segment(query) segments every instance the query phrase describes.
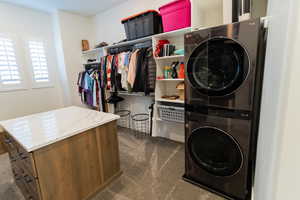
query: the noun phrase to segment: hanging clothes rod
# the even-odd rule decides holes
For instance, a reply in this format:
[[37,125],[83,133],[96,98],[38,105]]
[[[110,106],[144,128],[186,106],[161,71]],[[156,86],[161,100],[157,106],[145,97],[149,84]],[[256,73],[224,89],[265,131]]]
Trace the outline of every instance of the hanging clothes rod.
[[99,69],[100,65],[100,63],[96,64],[85,64],[84,66],[85,70],[95,69]]
[[108,50],[109,54],[116,54],[127,51],[131,51],[137,49],[144,48],[148,48],[152,47],[152,40],[146,40],[148,41],[138,42],[140,43],[127,44],[123,46],[113,47],[115,48],[109,48]]

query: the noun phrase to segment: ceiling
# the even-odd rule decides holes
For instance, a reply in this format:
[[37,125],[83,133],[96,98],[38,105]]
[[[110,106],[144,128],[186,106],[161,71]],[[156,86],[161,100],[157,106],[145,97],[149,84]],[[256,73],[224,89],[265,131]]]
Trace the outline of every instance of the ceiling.
[[5,2],[13,4],[22,6],[36,9],[48,12],[51,12],[57,10],[62,10],[86,16],[91,16],[95,15],[100,12],[115,6],[125,1],[126,0],[0,0],[0,2]]

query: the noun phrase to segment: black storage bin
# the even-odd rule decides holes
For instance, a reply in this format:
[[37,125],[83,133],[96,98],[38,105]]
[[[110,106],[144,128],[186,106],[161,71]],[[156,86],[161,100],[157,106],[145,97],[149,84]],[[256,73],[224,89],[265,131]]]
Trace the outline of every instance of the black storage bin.
[[153,10],[151,10],[126,18],[122,20],[122,24],[124,24],[127,40],[131,40],[138,39],[143,37],[150,36],[155,34],[162,33],[163,30],[162,25],[162,19],[160,15],[157,11]]

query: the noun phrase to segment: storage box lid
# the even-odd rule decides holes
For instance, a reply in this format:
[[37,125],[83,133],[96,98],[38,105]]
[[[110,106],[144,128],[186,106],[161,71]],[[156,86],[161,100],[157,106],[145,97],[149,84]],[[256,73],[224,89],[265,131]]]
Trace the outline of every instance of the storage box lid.
[[158,15],[160,15],[158,11],[154,10],[146,10],[148,11],[141,12],[137,14],[135,14],[126,18],[124,18],[120,21],[123,23],[129,20],[137,17],[141,15],[143,15],[149,13],[154,13]]
[[[188,5],[189,4],[190,4],[190,0],[177,0],[173,1],[164,5],[159,8],[160,11],[163,9],[171,7],[176,4],[182,3],[182,7],[183,5],[184,7]],[[184,4],[184,3],[188,3],[188,4]]]

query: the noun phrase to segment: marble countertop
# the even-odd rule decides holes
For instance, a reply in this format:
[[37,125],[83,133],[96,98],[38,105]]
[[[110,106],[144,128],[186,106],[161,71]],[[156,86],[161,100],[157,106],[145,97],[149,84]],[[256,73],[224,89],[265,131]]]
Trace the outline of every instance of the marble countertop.
[[14,119],[5,121],[0,121],[0,125],[18,142],[29,152],[33,151],[75,135],[85,131],[105,124],[115,120],[119,119],[119,116],[113,114],[72,106],[47,112],[36,114]]

